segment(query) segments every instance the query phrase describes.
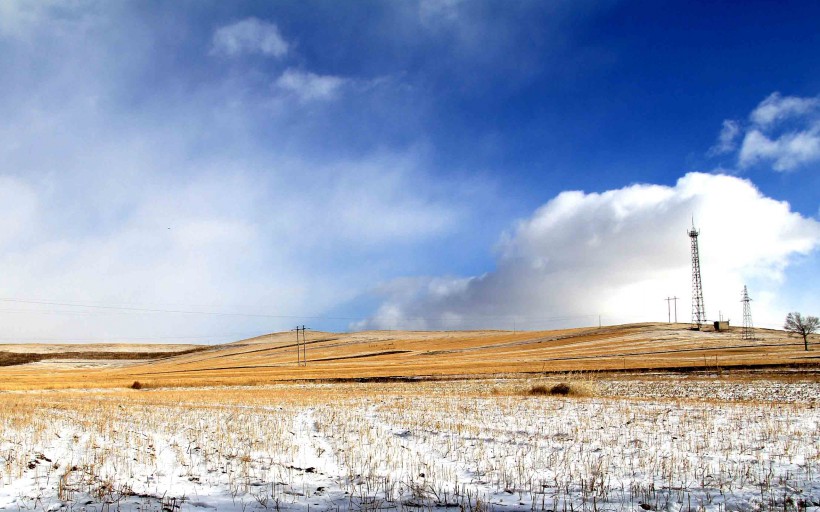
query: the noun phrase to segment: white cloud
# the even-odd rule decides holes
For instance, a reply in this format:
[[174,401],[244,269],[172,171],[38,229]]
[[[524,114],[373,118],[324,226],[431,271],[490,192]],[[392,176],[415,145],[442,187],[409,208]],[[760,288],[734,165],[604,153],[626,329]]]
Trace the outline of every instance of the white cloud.
[[[0,269],[5,277],[0,286],[0,297],[175,309],[294,315],[321,315],[324,311],[361,293],[381,265],[374,254],[412,252],[451,231],[464,216],[464,198],[440,196],[420,173],[418,156],[385,153],[373,158],[354,159],[333,165],[294,159],[264,162],[277,171],[271,179],[214,161],[191,172],[190,163],[179,161],[153,163],[147,155],[131,155],[125,142],[115,156],[98,142],[84,150],[94,153],[99,163],[84,176],[72,166],[40,183],[28,177],[0,176]],[[19,305],[0,302],[0,341],[14,336],[88,340],[103,337],[143,336],[161,342],[158,337],[243,332],[250,334],[286,328],[291,321],[202,315],[154,315],[25,305],[29,313],[20,313]],[[122,164],[132,158],[141,160],[137,176]],[[169,165],[182,175],[178,178],[162,175],[163,165]],[[153,141],[159,151],[171,151],[174,145]],[[82,166],[87,163],[82,155],[74,153]]]
[[512,327],[513,320],[522,328],[544,328],[596,323],[600,313],[608,323],[663,319],[667,316],[664,298],[674,294],[681,298],[678,311],[680,320],[689,321],[690,247],[686,231],[693,214],[701,232],[700,246],[707,314],[716,319],[719,313],[740,320],[739,292],[747,282],[754,296],[769,297],[755,314],[759,325],[777,325],[787,309],[778,293],[783,274],[795,257],[813,252],[820,244],[820,223],[790,211],[788,204],[764,197],[750,182],[729,176],[692,173],[681,178],[675,186],[635,185],[602,193],[565,192],[558,195],[501,239],[496,271],[470,278],[424,278],[401,281],[381,290],[386,299],[374,317],[355,327],[400,328]]
[[746,133],[738,158],[740,167],[748,167],[759,162],[770,161],[774,170],[781,171],[789,171],[810,163],[820,160],[820,122],[805,131],[787,133],[773,139],[758,130],[752,130]]
[[319,75],[312,73],[289,68],[278,78],[275,84],[281,90],[294,94],[303,102],[315,100],[326,100],[333,99],[347,82],[347,80],[341,77],[326,75]]
[[[158,37],[178,37],[146,25],[109,23],[130,6],[101,3],[88,8],[100,17],[85,17],[85,9],[67,9],[86,30],[44,30],[55,23],[45,11],[28,30],[30,40],[3,40],[4,55],[14,55],[15,73],[0,74],[0,269],[0,297],[138,307],[311,316],[323,315],[414,261],[449,234],[474,211],[473,196],[427,173],[428,159],[423,149],[371,149],[372,143],[351,152],[327,149],[326,139],[350,124],[343,105],[331,113],[321,108],[306,117],[294,95],[303,93],[322,100],[340,92],[345,80],[294,71],[283,85],[304,87],[278,94],[275,110],[270,108],[270,77],[264,69],[222,74],[224,63],[193,51],[181,66],[213,66],[212,73],[189,75],[179,69],[167,83],[154,78]],[[143,337],[159,342],[165,337],[240,332],[221,341],[289,327],[294,320],[207,315],[167,315],[0,301],[0,338],[83,340]],[[214,37],[214,51],[276,53],[283,49],[265,23],[231,25]],[[345,324],[327,322],[316,328],[343,329]]]
[[774,92],[759,104],[755,110],[749,115],[751,120],[756,126],[765,127],[790,118],[805,116],[817,110],[820,105],[820,98],[804,98],[792,96],[782,97],[779,92]]
[[288,51],[289,45],[282,36],[278,28],[275,24],[251,17],[226,26],[221,27],[214,32],[212,44],[212,53],[233,56],[244,54],[259,54],[279,58],[284,56]]
[[748,127],[741,127],[739,123],[729,120],[724,121],[718,143],[709,150],[709,157],[734,151],[738,148],[735,141],[742,133],[742,142],[737,154],[738,164],[741,168],[769,164],[776,171],[791,171],[820,161],[820,97],[807,97],[783,96],[775,92],[761,102],[750,114]]
[[709,155],[711,156],[728,153],[735,150],[737,146],[736,141],[737,137],[742,133],[741,124],[734,120],[724,120],[723,122],[721,131],[718,138],[718,142],[709,151]]
[[455,229],[467,214],[468,192],[441,192],[435,187],[433,178],[426,176],[423,170],[424,157],[417,151],[409,151],[403,154],[385,152],[354,159],[340,160],[332,164],[319,165],[297,160],[281,161],[282,168],[288,168],[294,182],[275,198],[278,213],[287,217],[289,226],[293,226],[297,231],[287,233],[312,245],[330,248],[342,245],[353,247],[372,247],[387,243],[395,247],[404,246],[443,236]]

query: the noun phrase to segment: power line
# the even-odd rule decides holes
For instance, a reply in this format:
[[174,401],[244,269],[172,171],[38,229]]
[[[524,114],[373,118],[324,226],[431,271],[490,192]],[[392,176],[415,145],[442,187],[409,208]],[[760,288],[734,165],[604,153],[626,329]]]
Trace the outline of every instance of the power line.
[[[153,313],[204,315],[239,317],[285,319],[343,320],[351,321],[362,320],[362,317],[329,316],[317,315],[293,315],[254,313],[245,313],[218,311],[202,311],[182,309],[171,309],[103,304],[92,304],[86,303],[14,298],[0,298],[0,302],[82,308],[118,311]],[[599,314],[571,315],[565,315],[548,317],[526,316],[509,313],[511,314],[481,314],[459,315],[465,319],[507,319],[514,318],[525,321],[556,321],[589,318],[597,318]],[[70,311],[25,310],[14,310],[14,312],[38,313],[40,312],[73,313]],[[435,319],[440,318],[435,316],[415,317],[421,319]],[[11,312],[12,310],[0,310],[0,312],[6,311]]]
[[[13,312],[17,314],[75,314],[86,315],[101,314],[105,312],[126,314],[135,313],[196,315],[216,317],[235,318],[290,320],[309,320],[319,322],[335,321],[349,322],[347,329],[351,327],[352,322],[373,319],[372,315],[354,317],[350,316],[277,314],[269,313],[248,313],[225,311],[209,311],[184,308],[170,308],[99,303],[8,297],[0,297],[0,304],[4,303],[39,306],[31,309],[0,309],[0,314]],[[602,325],[602,314],[590,314],[543,316],[523,316],[515,313],[483,314],[456,314],[466,325],[460,328],[498,328],[499,324],[513,321],[516,331],[519,326],[536,327],[540,325],[544,327],[552,323],[586,321]],[[415,316],[409,315],[401,320],[392,322],[386,329],[419,328],[425,329],[440,326],[445,319],[446,313],[438,315]],[[226,335],[192,336],[132,337],[133,341],[160,339],[228,338],[234,334]],[[618,315],[620,319],[633,318],[646,319],[645,315]],[[74,338],[66,341],[78,342],[85,341]],[[419,323],[430,326],[418,327]],[[103,339],[111,341],[112,337]],[[48,341],[42,338],[37,341]]]
[[[320,316],[244,313],[212,311],[202,311],[136,307],[77,303],[62,302],[39,300],[33,300],[10,298],[0,298],[0,301],[7,302],[29,304],[74,307],[109,310],[155,313],[184,314],[203,315],[226,316],[249,317],[284,319],[314,319],[337,320],[358,320],[361,318],[353,317],[342,317]],[[32,310],[29,312],[37,312],[37,310]]]
[[245,337],[260,336],[257,331],[252,331],[205,335],[156,336],[133,337],[127,336],[85,337],[61,337],[57,338],[53,337],[49,338],[43,337],[6,337],[0,338],[0,342],[48,341],[53,342],[65,341],[94,343],[95,342],[137,341],[166,340],[183,340],[221,338],[229,338],[238,336]]

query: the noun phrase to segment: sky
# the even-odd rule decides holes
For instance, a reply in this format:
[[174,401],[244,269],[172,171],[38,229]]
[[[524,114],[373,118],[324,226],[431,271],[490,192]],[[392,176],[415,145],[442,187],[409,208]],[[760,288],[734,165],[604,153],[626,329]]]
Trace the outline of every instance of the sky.
[[306,325],[316,330],[407,329],[538,329],[669,320],[668,297],[675,297],[679,322],[691,321],[690,227],[698,228],[706,316],[742,324],[742,286],[748,286],[755,326],[779,328],[789,311],[820,315],[820,37],[820,5],[813,2],[492,1],[428,0],[337,2],[6,0],[0,4],[0,342],[120,342],[218,343]]

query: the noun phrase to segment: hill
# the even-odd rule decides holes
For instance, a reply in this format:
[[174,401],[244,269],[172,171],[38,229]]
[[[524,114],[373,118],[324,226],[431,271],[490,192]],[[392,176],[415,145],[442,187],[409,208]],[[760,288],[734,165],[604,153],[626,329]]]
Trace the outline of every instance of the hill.
[[281,381],[405,379],[469,377],[505,374],[575,371],[608,371],[670,369],[736,368],[820,365],[820,351],[804,351],[801,342],[781,331],[758,329],[755,340],[741,340],[739,327],[723,332],[690,330],[687,324],[647,323],[604,327],[531,332],[487,331],[375,331],[351,333],[308,332],[305,350],[308,364],[298,367],[295,333],[277,333],[217,346],[201,347],[171,355],[151,353],[151,360],[122,362],[114,367],[78,368],[76,363],[52,367],[48,373],[34,363],[0,367],[0,389],[85,387],[127,387],[135,381],[150,387],[169,386],[250,385]]

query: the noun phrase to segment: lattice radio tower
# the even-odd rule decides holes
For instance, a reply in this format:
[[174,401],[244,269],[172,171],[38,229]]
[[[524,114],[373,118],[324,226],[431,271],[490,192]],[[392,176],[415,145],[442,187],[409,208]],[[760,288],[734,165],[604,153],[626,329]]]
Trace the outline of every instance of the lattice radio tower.
[[698,246],[698,239],[699,231],[696,230],[693,223],[692,229],[687,232],[691,242],[692,276],[692,328],[699,330],[706,321],[706,317],[704,305]]
[[750,303],[751,300],[748,294],[746,285],[744,285],[742,298],[741,302],[743,303],[743,321],[742,340],[754,340],[754,331],[751,312]]

